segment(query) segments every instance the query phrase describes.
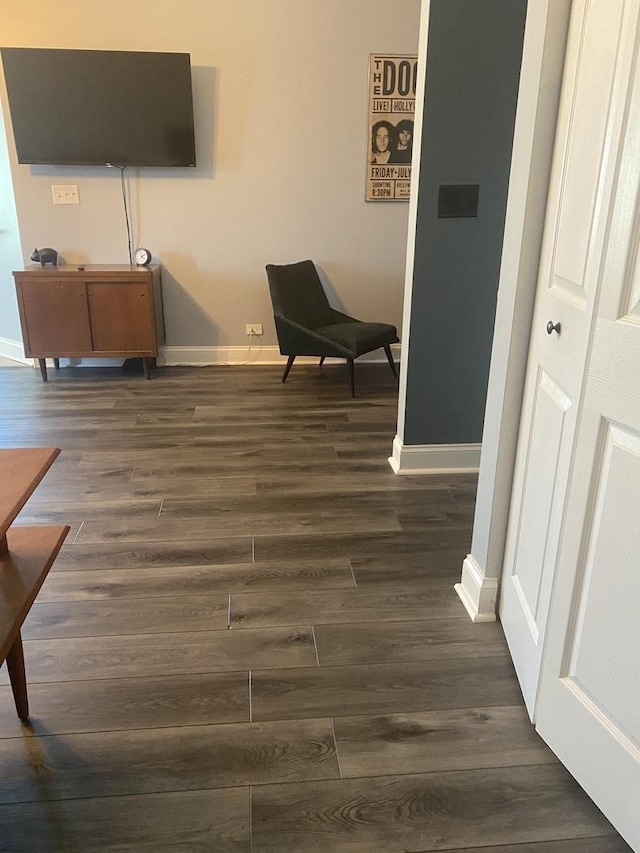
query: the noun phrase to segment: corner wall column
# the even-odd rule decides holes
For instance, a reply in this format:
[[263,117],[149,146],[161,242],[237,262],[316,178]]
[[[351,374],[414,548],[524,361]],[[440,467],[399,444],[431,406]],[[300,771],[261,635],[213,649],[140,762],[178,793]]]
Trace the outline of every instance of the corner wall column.
[[463,563],[461,580],[456,590],[473,621],[495,621],[504,554],[521,406],[542,239],[571,0],[541,0],[528,6],[503,249],[485,417],[471,552]]

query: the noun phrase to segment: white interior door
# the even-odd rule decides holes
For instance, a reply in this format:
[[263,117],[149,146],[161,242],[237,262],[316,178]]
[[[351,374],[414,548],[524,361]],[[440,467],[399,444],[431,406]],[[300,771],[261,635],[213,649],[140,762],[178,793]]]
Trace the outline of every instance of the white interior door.
[[[624,116],[627,66],[633,51],[633,31],[629,34],[630,3],[623,0],[574,0],[569,34],[531,340],[506,545],[499,612],[529,713],[533,719],[551,590],[556,565],[566,493],[587,354],[615,164],[611,154],[612,141],[618,137]],[[548,322],[557,329],[547,333]]]
[[635,56],[628,56],[628,109],[616,161],[618,171],[597,302],[562,537],[547,630],[547,637],[537,711],[537,730],[635,850],[640,850],[640,550],[640,86],[638,22],[638,0],[628,1],[627,37],[635,39]]

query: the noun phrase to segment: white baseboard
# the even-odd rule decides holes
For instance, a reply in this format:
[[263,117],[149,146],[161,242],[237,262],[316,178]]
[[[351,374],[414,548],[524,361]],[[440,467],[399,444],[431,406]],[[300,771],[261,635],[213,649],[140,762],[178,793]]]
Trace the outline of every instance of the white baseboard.
[[279,364],[283,359],[277,346],[262,346],[258,344],[250,346],[166,346],[161,349],[158,365],[168,366],[196,366],[201,367],[214,365]]
[[[157,362],[159,366],[190,366],[199,367],[215,365],[285,365],[287,357],[280,354],[278,346],[264,346],[260,344],[253,344],[249,346],[166,346],[161,348]],[[25,358],[22,343],[0,337],[0,355],[27,365],[34,364],[34,359]],[[75,366],[89,367],[104,366],[119,366],[124,358],[113,359],[101,358],[70,359],[60,358],[60,364],[65,366],[71,363]],[[377,350],[359,357],[358,362],[379,363],[386,363],[385,350]],[[318,364],[318,357],[298,356],[295,364]],[[400,361],[400,344],[392,345],[393,361]],[[336,359],[328,358],[326,362],[344,363],[344,359]],[[47,359],[47,364],[53,367],[53,359]]]
[[496,605],[499,582],[497,578],[487,578],[479,565],[472,555],[468,555],[463,563],[461,583],[455,584],[454,588],[473,622],[489,622],[496,621]]
[[479,469],[481,444],[404,445],[398,435],[394,438],[392,455],[388,461],[394,472],[400,475],[410,475],[436,473],[476,473]]
[[[280,354],[278,346],[266,346],[258,343],[250,346],[166,346],[162,348],[158,361],[158,365],[175,366],[241,365],[285,365],[287,357]],[[383,350],[376,350],[359,358],[357,362],[377,362],[386,363],[386,357]],[[318,364],[318,357],[298,356],[295,364]],[[400,355],[400,345],[392,345],[394,360],[399,361]],[[344,359],[327,359],[327,363],[334,362],[344,363]]]
[[0,337],[0,356],[25,365],[31,364],[31,359],[25,358],[22,342]]

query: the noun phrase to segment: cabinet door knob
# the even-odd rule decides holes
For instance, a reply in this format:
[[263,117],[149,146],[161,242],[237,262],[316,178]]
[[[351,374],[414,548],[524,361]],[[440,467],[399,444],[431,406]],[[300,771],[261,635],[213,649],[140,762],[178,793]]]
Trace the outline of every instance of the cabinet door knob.
[[562,323],[558,322],[554,324],[552,320],[549,320],[546,327],[547,334],[550,335],[555,331],[559,335],[561,332],[561,324]]

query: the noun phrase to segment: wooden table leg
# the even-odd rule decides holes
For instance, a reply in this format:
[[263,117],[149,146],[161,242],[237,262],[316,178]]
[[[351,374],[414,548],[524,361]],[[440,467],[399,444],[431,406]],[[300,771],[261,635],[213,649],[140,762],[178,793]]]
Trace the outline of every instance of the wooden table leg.
[[27,690],[23,650],[21,635],[19,632],[6,657],[6,661],[13,694],[16,708],[19,718],[23,721],[27,721],[29,714]]
[[47,371],[46,358],[38,358],[39,365],[42,379],[44,382],[48,382]]

